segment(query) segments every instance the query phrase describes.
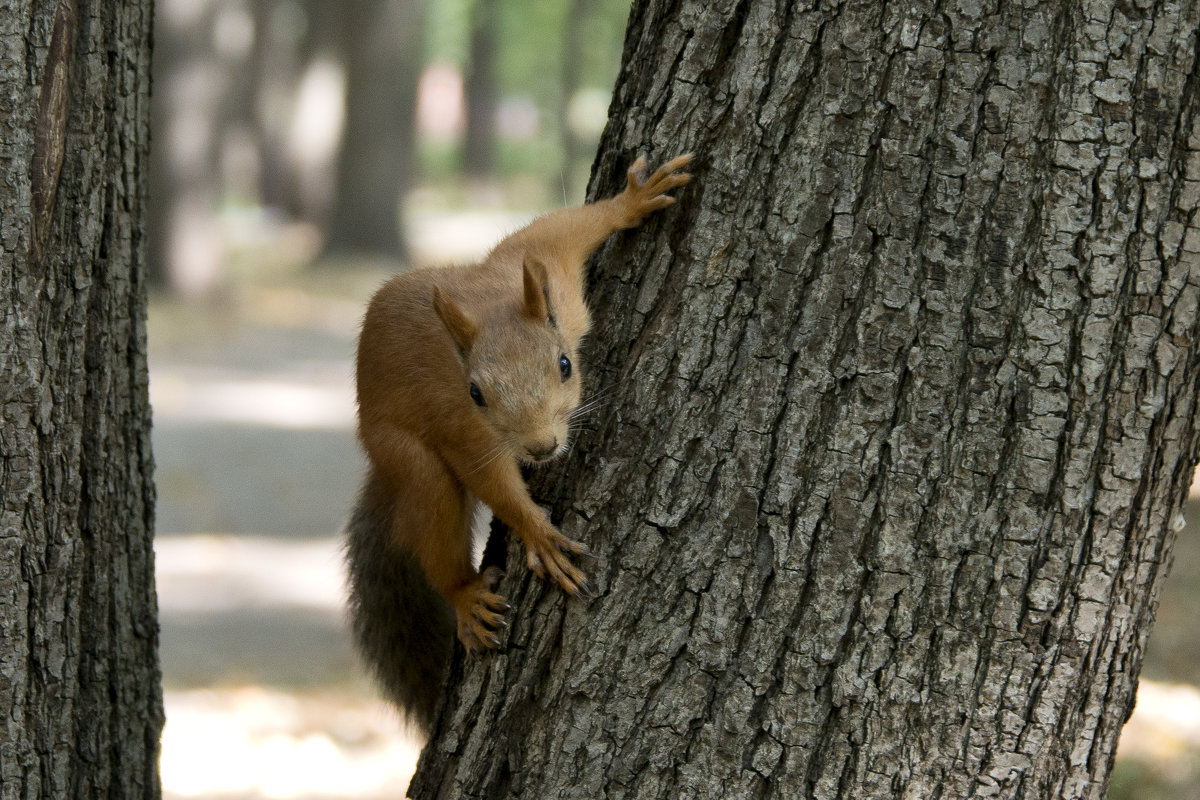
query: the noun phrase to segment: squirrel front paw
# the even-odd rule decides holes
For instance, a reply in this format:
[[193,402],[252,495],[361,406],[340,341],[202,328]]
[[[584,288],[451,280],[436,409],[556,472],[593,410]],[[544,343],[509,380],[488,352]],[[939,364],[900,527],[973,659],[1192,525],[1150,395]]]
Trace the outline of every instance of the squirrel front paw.
[[645,157],[639,156],[628,170],[627,177],[627,186],[621,197],[624,203],[624,227],[633,227],[639,224],[644,217],[655,211],[668,207],[674,203],[676,199],[664,193],[670,190],[686,184],[692,179],[689,173],[677,173],[676,171],[691,162],[693,157],[691,153],[678,156],[658,168],[648,179],[642,180],[641,176],[646,166]]
[[501,643],[498,632],[507,625],[503,614],[511,608],[505,598],[495,592],[503,572],[497,567],[490,567],[455,593],[451,600],[457,619],[457,636],[468,652],[498,648]]
[[540,578],[553,580],[568,594],[577,597],[588,596],[589,590],[584,573],[571,562],[569,555],[586,555],[590,552],[584,545],[568,538],[551,526],[548,531],[523,539],[527,554],[527,564]]

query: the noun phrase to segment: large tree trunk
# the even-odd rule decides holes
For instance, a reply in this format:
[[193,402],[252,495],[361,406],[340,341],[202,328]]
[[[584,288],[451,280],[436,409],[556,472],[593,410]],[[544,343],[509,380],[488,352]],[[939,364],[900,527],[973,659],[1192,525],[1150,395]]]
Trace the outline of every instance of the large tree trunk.
[[148,0],[60,0],[56,3],[13,0],[0,15],[0,110],[0,285],[3,289],[0,343],[0,711],[0,798],[151,798],[159,796],[158,741],[163,720],[152,555],[153,499],[145,330],[146,292],[141,217],[145,209],[151,4]]
[[594,264],[591,385],[606,397],[569,460],[536,483],[566,534],[593,547],[594,601],[569,601],[510,559],[511,632],[499,655],[456,663],[451,693],[411,788],[414,797],[863,798],[1102,798],[1120,729],[1132,705],[1142,654],[1198,448],[1200,258],[1197,3],[852,3],[778,9],[777,4],[641,1],[632,9],[622,70],[590,193],[611,194],[636,152],[696,151],[695,178],[674,208],[610,242]]

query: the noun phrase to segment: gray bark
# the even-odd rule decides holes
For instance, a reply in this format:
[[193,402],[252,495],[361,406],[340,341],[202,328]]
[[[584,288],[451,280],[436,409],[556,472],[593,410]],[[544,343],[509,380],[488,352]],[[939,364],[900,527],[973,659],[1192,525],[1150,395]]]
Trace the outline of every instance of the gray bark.
[[144,239],[140,220],[145,206],[151,8],[149,1],[61,0],[55,3],[8,0],[0,13],[0,283],[0,409],[0,717],[0,798],[158,798],[158,741],[163,719],[158,658],[152,546],[153,499],[146,364]]
[[455,663],[449,699],[410,790],[413,797],[804,798],[1103,798],[1120,729],[1132,706],[1142,655],[1198,449],[1200,261],[1197,2],[859,2],[825,5],[643,1],[632,9],[621,72],[590,195],[612,194],[637,151],[657,160],[692,149],[695,179],[672,209],[609,243],[594,263],[591,386],[606,398],[568,460],[535,483],[565,533],[593,547],[594,601],[572,601],[529,575],[514,552],[503,590],[514,604],[506,647],[497,655]]

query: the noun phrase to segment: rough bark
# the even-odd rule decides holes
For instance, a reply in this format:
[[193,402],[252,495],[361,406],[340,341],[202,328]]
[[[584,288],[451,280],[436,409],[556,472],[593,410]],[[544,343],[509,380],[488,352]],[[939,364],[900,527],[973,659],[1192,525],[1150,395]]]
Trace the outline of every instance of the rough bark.
[[605,399],[568,460],[536,482],[565,533],[593,547],[594,601],[569,601],[529,575],[513,552],[504,588],[514,605],[506,647],[494,657],[455,662],[449,699],[410,790],[413,797],[806,798],[1103,798],[1119,732],[1132,705],[1143,650],[1197,452],[1200,143],[1197,3],[1127,2],[772,3],[644,0],[631,12],[622,67],[590,194],[611,194],[636,152],[696,151],[695,178],[673,209],[608,244],[594,264],[591,384]]
[[144,320],[146,308],[144,249],[141,218],[145,205],[151,8],[149,1],[59,0],[55,3],[8,0],[0,14],[0,285],[0,409],[0,716],[0,798],[158,798],[158,740],[163,721],[152,557],[153,490]]

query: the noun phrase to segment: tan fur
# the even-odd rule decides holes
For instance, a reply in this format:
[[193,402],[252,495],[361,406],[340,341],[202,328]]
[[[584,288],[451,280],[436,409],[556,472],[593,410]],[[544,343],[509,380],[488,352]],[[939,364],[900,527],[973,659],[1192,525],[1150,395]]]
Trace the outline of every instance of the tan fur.
[[[687,183],[691,176],[675,172],[691,160],[688,154],[668,162],[643,182],[641,158],[630,168],[626,190],[614,198],[545,215],[500,242],[480,265],[416,270],[393,278],[378,291],[368,306],[359,342],[357,368],[359,436],[370,462],[371,477],[393,495],[392,544],[414,554],[432,586],[443,594],[457,615],[459,639],[469,648],[494,646],[507,604],[494,591],[495,577],[481,575],[471,566],[471,525],[477,497],[517,534],[525,545],[529,567],[574,595],[584,589],[585,577],[568,556],[585,550],[561,534],[531,498],[520,474],[520,464],[545,461],[566,451],[570,416],[580,403],[578,348],[591,323],[583,295],[583,263],[613,231],[638,225],[643,217],[674,202],[665,192]],[[564,354],[571,362],[571,376],[561,380],[560,359]],[[487,406],[479,408],[470,392],[474,383]]]

